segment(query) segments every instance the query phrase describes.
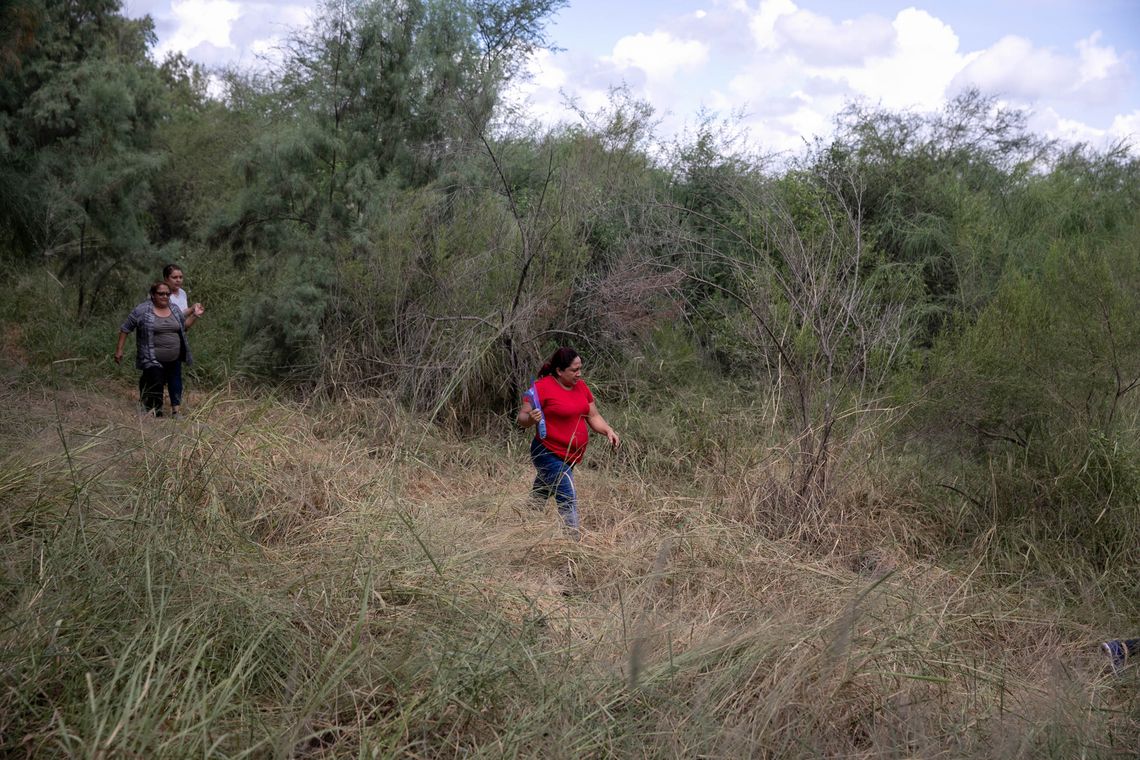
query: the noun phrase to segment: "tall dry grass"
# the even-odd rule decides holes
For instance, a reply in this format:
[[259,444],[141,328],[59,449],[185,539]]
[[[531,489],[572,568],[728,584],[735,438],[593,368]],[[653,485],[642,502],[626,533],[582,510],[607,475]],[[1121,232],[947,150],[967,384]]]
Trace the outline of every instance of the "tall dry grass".
[[906,482],[854,468],[835,489],[826,514],[806,520],[781,501],[779,460],[743,443],[773,439],[761,415],[744,412],[728,430],[659,410],[606,410],[629,444],[619,455],[593,448],[578,475],[586,530],[581,542],[563,536],[552,507],[537,513],[525,505],[531,473],[521,433],[466,440],[423,425],[386,400],[353,398],[319,406],[222,394],[191,399],[194,415],[182,423],[136,418],[121,398],[75,393],[56,397],[9,382],[4,388],[3,436],[8,452],[0,463],[3,689],[0,693],[0,745],[6,755],[108,757],[742,757],[1117,757],[1134,752],[1140,739],[1136,677],[1108,677],[1094,651],[1102,624],[1084,608],[1047,606],[1024,582],[992,575],[978,557],[935,558]]

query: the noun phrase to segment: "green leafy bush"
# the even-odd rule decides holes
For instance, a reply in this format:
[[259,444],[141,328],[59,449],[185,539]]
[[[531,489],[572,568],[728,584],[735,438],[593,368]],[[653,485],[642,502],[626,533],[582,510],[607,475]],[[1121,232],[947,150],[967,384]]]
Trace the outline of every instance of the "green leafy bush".
[[238,360],[238,367],[253,374],[269,378],[304,378],[313,375],[319,366],[319,353],[323,347],[321,326],[329,300],[329,288],[332,281],[331,266],[325,257],[295,254],[285,259],[271,274],[262,278],[255,294],[246,298],[242,308],[242,344]]

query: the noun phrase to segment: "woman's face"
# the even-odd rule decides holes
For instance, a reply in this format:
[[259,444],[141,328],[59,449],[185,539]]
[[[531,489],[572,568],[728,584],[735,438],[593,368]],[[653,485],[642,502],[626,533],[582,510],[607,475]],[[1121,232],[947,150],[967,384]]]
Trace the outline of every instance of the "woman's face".
[[582,369],[582,361],[581,357],[576,357],[566,369],[555,370],[556,378],[564,387],[572,387],[581,379]]
[[184,276],[182,271],[175,268],[165,280],[171,291],[177,291],[181,289]]
[[171,291],[168,286],[159,286],[151,296],[152,302],[155,306],[164,307],[169,306]]

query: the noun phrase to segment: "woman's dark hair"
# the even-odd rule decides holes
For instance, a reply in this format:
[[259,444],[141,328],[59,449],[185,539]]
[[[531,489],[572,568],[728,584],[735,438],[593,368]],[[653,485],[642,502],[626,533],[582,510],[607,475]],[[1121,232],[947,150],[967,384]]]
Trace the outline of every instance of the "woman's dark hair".
[[162,271],[162,275],[164,279],[170,277],[173,271],[184,271],[182,267],[174,263],[170,263],[165,265]]
[[151,297],[156,294],[158,288],[166,286],[165,280],[159,280],[154,282],[149,288],[149,293]]
[[568,368],[579,355],[574,349],[564,346],[556,350],[542,366],[538,373],[538,377],[542,377],[552,375],[556,372]]

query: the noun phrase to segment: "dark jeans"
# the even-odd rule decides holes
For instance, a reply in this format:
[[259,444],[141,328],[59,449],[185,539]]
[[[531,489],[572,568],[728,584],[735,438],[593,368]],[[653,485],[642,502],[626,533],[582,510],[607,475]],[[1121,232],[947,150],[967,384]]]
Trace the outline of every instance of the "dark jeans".
[[576,491],[573,480],[573,466],[552,453],[536,438],[531,443],[530,454],[537,473],[532,487],[531,496],[540,507],[552,494],[555,498],[558,510],[567,527],[576,530],[579,526],[579,520]]
[[182,387],[181,361],[162,362],[160,367],[148,367],[143,369],[139,381],[140,397],[145,410],[149,412],[162,412],[164,389],[168,389],[171,407],[175,408],[181,405]]

